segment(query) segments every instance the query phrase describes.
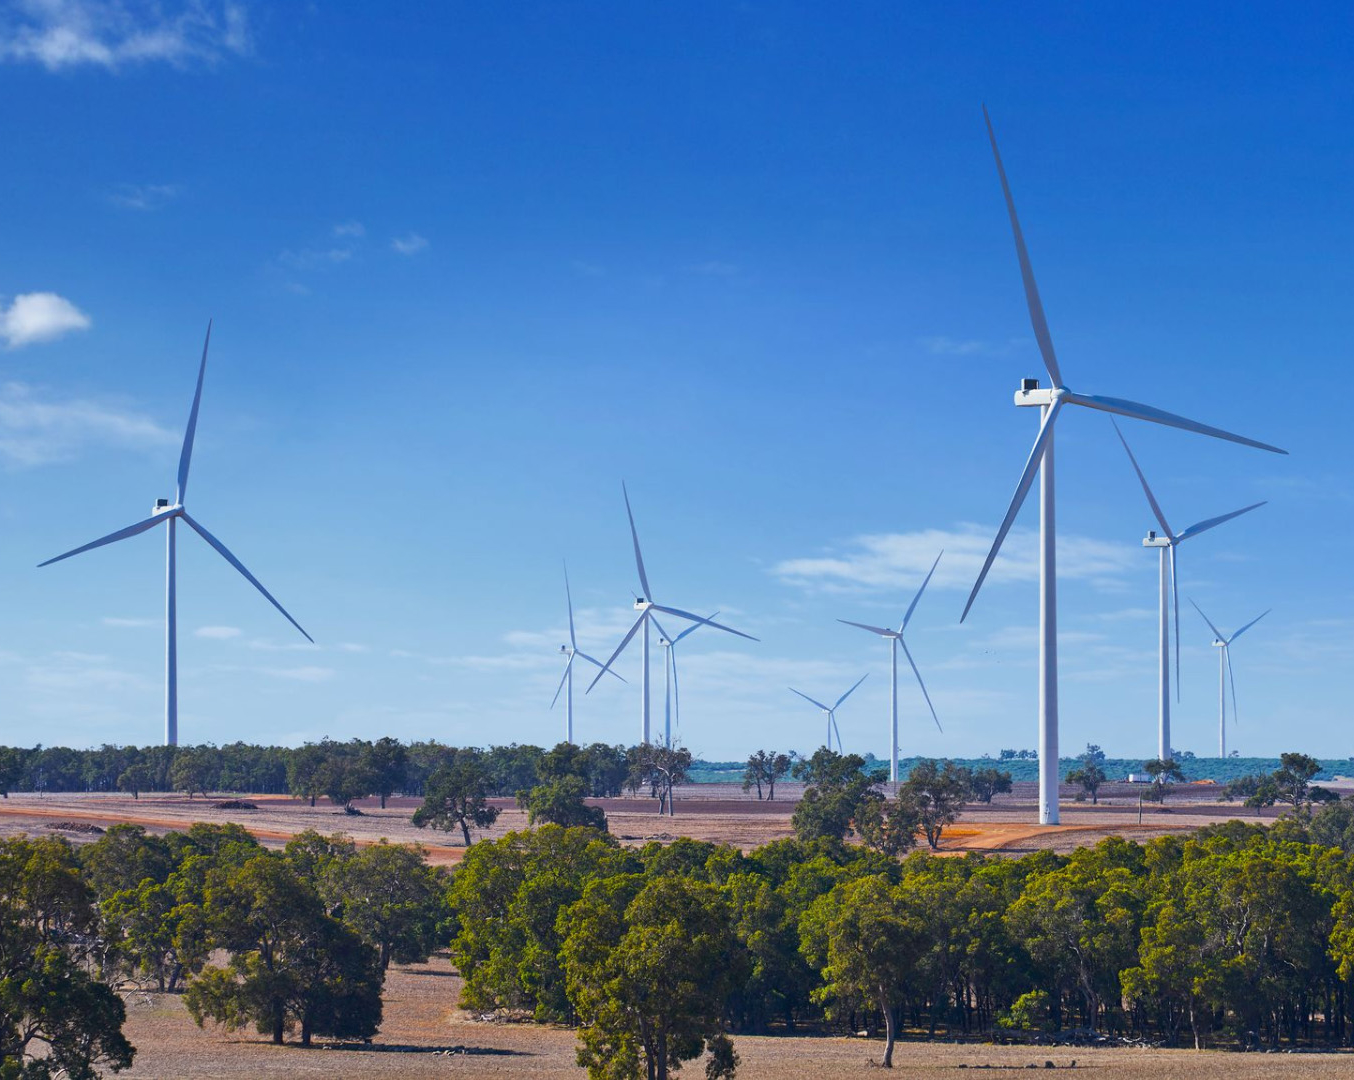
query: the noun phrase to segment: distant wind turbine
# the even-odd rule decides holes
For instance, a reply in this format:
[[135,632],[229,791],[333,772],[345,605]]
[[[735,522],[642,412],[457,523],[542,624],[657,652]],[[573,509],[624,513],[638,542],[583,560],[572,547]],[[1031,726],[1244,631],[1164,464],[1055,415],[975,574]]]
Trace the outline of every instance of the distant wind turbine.
[[894,630],[838,619],[839,622],[868,631],[890,641],[891,667],[890,732],[891,736],[890,767],[890,782],[896,784],[898,780],[898,759],[899,755],[898,734],[898,649],[901,647],[912,669],[938,729],[943,731],[918,669],[905,643],[903,635],[913,613],[943,554],[943,549],[925,578],[906,612],[898,629]]
[[991,122],[984,107],[984,116],[1009,216],[1032,327],[1052,386],[1042,390],[1037,379],[1024,379],[1014,398],[1017,406],[1041,408],[1040,429],[1006,513],[965,606],[961,621],[965,619],[1038,473],[1040,478],[1039,819],[1041,824],[1058,824],[1058,732],[1055,492],[1054,475],[1054,426],[1063,405],[1071,404],[1158,423],[1278,453],[1287,453],[1279,448],[1216,428],[1146,405],[1122,399],[1074,393],[1064,384]]
[[[567,659],[561,682],[551,703],[552,710],[561,692],[567,685],[566,702],[566,742],[570,744],[574,743],[573,698],[573,680],[572,676],[574,660],[579,657],[599,668],[604,667],[599,661],[578,649],[576,639],[571,597],[566,565],[564,571],[569,622],[569,644],[560,646],[559,650]],[[625,681],[618,673],[611,672],[618,680]]]
[[209,322],[195,390],[178,466],[176,495],[172,505],[168,499],[157,499],[152,515],[144,520],[39,564],[45,566],[102,546],[134,536],[162,524],[167,524],[166,615],[166,680],[165,745],[176,746],[178,741],[177,674],[176,553],[176,524],[180,518],[197,533],[265,597],[309,642],[314,642],[310,636],[246,567],[215,537],[187,513],[184,504],[205,373],[211,329]]
[[1172,759],[1170,720],[1170,611],[1173,603],[1176,629],[1176,694],[1179,701],[1180,683],[1180,643],[1176,547],[1185,541],[1263,505],[1263,501],[1223,515],[1205,520],[1190,526],[1177,535],[1172,531],[1157,501],[1122,432],[1115,421],[1115,429],[1141,484],[1151,509],[1164,534],[1160,537],[1152,530],[1143,541],[1143,547],[1159,549],[1159,723],[1158,758],[1163,761]]
[[587,691],[593,688],[638,632],[642,630],[641,693],[641,743],[649,746],[651,730],[649,650],[649,626],[655,612],[671,615],[695,623],[709,626],[754,641],[759,640],[742,632],[682,610],[654,603],[644,566],[627,490],[623,482],[623,496],[625,500],[639,580],[643,593],[634,600],[634,609],[641,614],[590,684]]
[[840,733],[836,723],[835,712],[867,677],[868,673],[837,699],[832,706],[826,705],[791,687],[787,688],[792,692],[815,706],[826,714],[827,726],[827,737],[826,748],[831,751],[832,737],[835,730],[839,754],[843,749]]
[[1190,601],[1215,635],[1214,646],[1219,649],[1219,757],[1226,759],[1225,720],[1225,708],[1226,702],[1224,673],[1231,686],[1234,724],[1237,717],[1235,682],[1230,655],[1230,647],[1233,642],[1272,610],[1268,609],[1228,637],[1224,636],[1192,599]]
[[[664,719],[665,723],[664,746],[672,747],[672,729],[674,716],[680,726],[679,690],[677,672],[677,660],[675,646],[688,636],[703,626],[707,622],[697,622],[673,637],[669,636],[655,618],[654,625],[660,636],[659,641],[665,652],[665,702]],[[717,611],[707,618],[712,619],[720,613]]]

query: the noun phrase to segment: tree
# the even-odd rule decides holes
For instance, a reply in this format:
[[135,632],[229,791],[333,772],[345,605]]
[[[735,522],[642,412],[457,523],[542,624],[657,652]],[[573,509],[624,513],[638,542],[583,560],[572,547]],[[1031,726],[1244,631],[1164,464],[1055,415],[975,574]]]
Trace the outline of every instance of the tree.
[[139,799],[139,791],[148,789],[152,782],[152,774],[149,766],[141,763],[127,767],[117,778],[117,786],[119,790],[133,794],[134,799]]
[[648,783],[659,800],[659,814],[675,815],[674,791],[676,786],[687,782],[693,758],[690,750],[676,746],[665,746],[657,744],[635,746],[630,752],[630,766],[629,781],[633,789]]
[[314,807],[317,797],[323,793],[320,775],[323,767],[331,755],[333,744],[327,739],[320,744],[308,743],[291,751],[287,757],[286,772],[289,793],[295,797],[308,799],[310,806]]
[[447,831],[460,826],[466,847],[471,844],[470,827],[487,828],[497,820],[499,809],[488,802],[489,777],[480,754],[473,750],[463,749],[454,752],[454,756],[431,777],[425,786],[425,801],[413,814],[412,823],[419,828],[429,826]]
[[921,759],[911,770],[907,780],[899,786],[897,801],[911,803],[931,849],[937,849],[943,829],[958,819],[966,804],[971,785],[969,771],[949,761],[940,763],[932,759]]
[[385,971],[392,960],[401,963],[418,963],[426,961],[435,947],[446,887],[443,875],[425,862],[426,850],[417,847],[390,844],[383,840],[329,865],[320,885],[321,894],[333,904],[340,920],[378,950],[381,971]]
[[1151,787],[1146,796],[1152,801],[1164,803],[1172,787],[1171,781],[1184,782],[1186,778],[1181,766],[1172,759],[1155,759],[1144,763],[1144,769],[1152,778]]
[[994,795],[1008,793],[1012,790],[1012,773],[991,767],[970,770],[970,797],[983,804],[990,804]]
[[730,913],[718,886],[666,874],[645,882],[633,875],[592,882],[562,919],[570,928],[561,950],[569,995],[580,1020],[578,1064],[587,1068],[591,1080],[666,1080],[683,1062],[697,1057],[708,1047],[712,1054],[713,1076],[730,1075],[736,1060],[722,1028],[726,999],[746,971],[746,958],[731,927]]
[[1079,758],[1080,764],[1078,768],[1069,771],[1065,778],[1067,782],[1080,785],[1085,793],[1090,795],[1094,806],[1098,803],[1098,789],[1107,779],[1103,766],[1105,755],[1098,745],[1088,743],[1086,750]]
[[199,1026],[209,1018],[234,1031],[251,1024],[280,1044],[286,1032],[299,1026],[302,1046],[309,1046],[314,1034],[367,1039],[378,1030],[381,1017],[381,970],[378,950],[326,912],[314,887],[302,879],[284,856],[265,851],[241,866],[217,870],[206,892],[205,909],[213,943],[231,956],[228,967],[207,966],[185,992],[185,1006]]
[[1313,814],[1308,831],[1313,843],[1338,848],[1347,855],[1354,853],[1354,802],[1343,800],[1329,803]]
[[181,747],[175,756],[170,771],[170,783],[174,789],[185,792],[191,798],[196,790],[205,797],[219,775],[218,754],[214,747],[203,746],[199,747]]
[[379,796],[381,809],[386,809],[386,801],[395,791],[404,789],[408,765],[408,754],[404,745],[394,738],[383,737],[365,749],[362,761],[372,776],[371,791]]
[[1272,773],[1269,778],[1274,802],[1289,804],[1298,815],[1309,815],[1314,803],[1338,801],[1339,796],[1328,790],[1310,783],[1322,769],[1320,762],[1305,754],[1291,752],[1281,754],[1281,767]]
[[335,805],[343,807],[345,811],[353,812],[352,804],[354,800],[366,797],[374,791],[378,783],[378,778],[362,756],[350,753],[336,753],[321,765],[314,779],[315,786]]
[[600,807],[588,806],[584,800],[588,786],[581,776],[564,774],[517,795],[517,805],[528,812],[528,824],[546,823],[569,827],[587,827],[607,831],[605,811]]
[[809,758],[801,758],[793,764],[793,775],[808,785],[792,816],[792,823],[797,839],[806,840],[821,838],[841,839],[858,830],[859,824],[876,813],[876,805],[884,798],[877,788],[888,776],[883,767],[866,771],[864,758],[854,754],[844,755],[822,747]]
[[794,760],[789,754],[764,750],[758,750],[749,757],[744,774],[742,789],[746,792],[755,784],[759,802],[763,797],[763,786],[767,787],[767,800],[774,801],[775,784],[789,773]]
[[872,849],[891,856],[897,856],[912,850],[916,844],[916,835],[922,824],[921,816],[914,798],[900,797],[892,800],[885,799],[871,800],[863,804],[857,819],[855,828],[866,845]]

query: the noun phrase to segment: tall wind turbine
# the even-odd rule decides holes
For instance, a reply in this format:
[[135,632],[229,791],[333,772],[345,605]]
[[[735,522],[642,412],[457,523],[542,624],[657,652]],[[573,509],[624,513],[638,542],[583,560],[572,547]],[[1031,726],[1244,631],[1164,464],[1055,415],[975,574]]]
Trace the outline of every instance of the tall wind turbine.
[[651,731],[649,650],[650,636],[649,627],[655,612],[671,615],[694,623],[709,626],[754,641],[759,640],[742,632],[682,610],[654,603],[645,569],[627,491],[623,482],[623,489],[637,569],[642,594],[635,598],[634,608],[640,615],[590,684],[587,691],[592,689],[637,633],[642,630],[641,691],[641,741],[643,745],[649,745]]
[[864,680],[868,677],[868,673],[837,699],[832,706],[826,705],[791,687],[787,688],[794,693],[823,711],[826,715],[827,727],[827,738],[826,747],[830,752],[833,732],[836,733],[839,754],[843,749],[840,733],[835,720],[835,712]]
[[1054,426],[1063,405],[1071,404],[1154,422],[1278,453],[1287,451],[1146,405],[1122,399],[1074,393],[1064,384],[991,122],[984,107],[984,116],[1009,216],[1033,330],[1052,386],[1042,390],[1037,379],[1023,379],[1014,404],[1041,409],[1041,426],[1011,501],[965,607],[961,622],[966,617],[1038,472],[1040,481],[1040,518],[1039,823],[1058,824],[1058,752],[1055,487],[1054,482]]
[[1169,661],[1170,615],[1171,604],[1168,599],[1168,581],[1174,609],[1176,632],[1176,693],[1179,700],[1180,647],[1177,562],[1176,552],[1177,546],[1187,540],[1263,505],[1263,501],[1223,515],[1205,520],[1190,526],[1177,535],[1172,531],[1157,501],[1122,432],[1114,421],[1115,429],[1141,484],[1151,509],[1163,532],[1159,537],[1153,529],[1143,541],[1143,547],[1159,549],[1159,721],[1158,758],[1163,761],[1172,759],[1170,720],[1170,665]]
[[898,670],[898,650],[900,646],[912,669],[938,729],[943,731],[920,674],[903,638],[904,632],[913,613],[943,554],[942,549],[906,612],[898,629],[894,630],[843,620],[838,621],[873,633],[890,641],[891,665],[890,730],[891,735],[890,770],[890,783],[898,783],[898,692],[897,688]]
[[[567,685],[566,701],[566,743],[573,744],[574,738],[573,709],[573,666],[575,657],[579,657],[599,668],[604,667],[599,661],[578,649],[576,639],[571,597],[566,565],[564,571],[569,622],[569,644],[560,646],[560,653],[567,658],[565,667],[560,684],[551,703],[552,710],[561,692]],[[618,680],[625,681],[618,673],[611,672]]]
[[176,495],[172,505],[168,499],[157,499],[151,517],[39,564],[45,566],[84,552],[131,537],[162,524],[167,526],[166,612],[166,678],[165,745],[176,746],[178,741],[177,674],[176,553],[176,524],[180,519],[196,532],[264,596],[309,642],[314,640],[244,565],[215,537],[186,512],[184,503],[204,381],[211,327],[209,322],[195,390],[178,466]]
[[1236,631],[1229,637],[1224,636],[1204,613],[1195,602],[1191,599],[1193,605],[1215,635],[1213,646],[1219,649],[1219,757],[1226,759],[1225,720],[1225,708],[1226,702],[1224,673],[1231,686],[1234,724],[1237,716],[1235,683],[1230,654],[1230,646],[1235,640],[1269,613],[1269,609]]
[[[655,618],[654,625],[660,636],[658,641],[665,651],[664,746],[672,747],[672,727],[674,715],[680,725],[679,692],[677,672],[677,662],[675,646],[706,623],[705,621],[695,623],[671,638]],[[712,619],[720,613],[717,611],[707,618]]]

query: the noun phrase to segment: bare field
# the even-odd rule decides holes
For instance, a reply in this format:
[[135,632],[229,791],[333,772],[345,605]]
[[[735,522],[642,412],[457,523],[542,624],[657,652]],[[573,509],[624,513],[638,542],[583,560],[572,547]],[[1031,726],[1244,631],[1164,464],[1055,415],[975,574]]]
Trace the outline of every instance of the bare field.
[[[349,815],[321,800],[314,806],[285,796],[249,796],[256,810],[216,810],[211,799],[151,794],[138,799],[122,794],[16,794],[0,801],[0,835],[40,835],[63,823],[105,827],[121,822],[137,823],[157,832],[186,828],[197,821],[239,823],[267,845],[277,847],[304,830],[346,833],[361,845],[386,840],[424,845],[433,863],[454,863],[462,857],[461,834],[416,829],[410,819],[419,799],[392,798],[383,811],[376,800],[359,801],[360,815]],[[1017,791],[988,805],[972,805],[942,839],[942,852],[952,854],[974,851],[1016,854],[1045,849],[1066,852],[1112,835],[1143,841],[1167,832],[1185,832],[1212,822],[1238,817],[1257,821],[1255,811],[1212,801],[1215,791],[1190,786],[1166,809],[1148,805],[1139,816],[1136,791],[1117,792],[1099,806],[1066,801],[1060,826],[1036,826],[1033,785],[1017,785]],[[682,788],[674,817],[658,816],[656,800],[643,796],[595,801],[606,810],[612,833],[630,845],[684,837],[730,844],[747,850],[792,834],[790,822],[800,785],[786,785],[773,803],[717,783]],[[525,814],[504,798],[498,823],[475,837],[497,837],[526,826]],[[91,840],[97,833],[66,831],[73,841]],[[1259,821],[1274,817],[1274,811],[1265,811]]]
[[[123,1075],[138,1078],[276,1078],[315,1075],[331,1080],[376,1077],[580,1077],[584,1073],[574,1062],[574,1034],[562,1028],[480,1021],[454,1007],[461,985],[444,958],[429,964],[390,969],[385,992],[385,1022],[370,1047],[276,1047],[251,1032],[227,1033],[211,1025],[199,1030],[187,1015],[177,995],[129,994],[127,1033],[138,1049],[135,1067]],[[965,1075],[971,1070],[1023,1070],[1052,1062],[1056,1069],[1124,1080],[1226,1076],[1230,1080],[1280,1080],[1322,1077],[1354,1077],[1354,1054],[1288,1055],[1122,1049],[1011,1047],[980,1044],[901,1042],[895,1050],[895,1074],[904,1077]],[[858,1077],[882,1055],[882,1039],[839,1037],[735,1037],[741,1077],[783,1080],[810,1075],[820,1080]],[[691,1063],[682,1075],[700,1076],[700,1063]]]

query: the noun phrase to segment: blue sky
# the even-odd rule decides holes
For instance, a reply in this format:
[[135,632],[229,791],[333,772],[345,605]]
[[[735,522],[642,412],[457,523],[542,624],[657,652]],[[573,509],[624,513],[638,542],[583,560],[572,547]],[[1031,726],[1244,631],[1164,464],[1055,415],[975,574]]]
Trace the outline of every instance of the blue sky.
[[[888,648],[835,621],[897,622],[939,548],[947,553],[908,633],[946,732],[936,732],[911,681],[900,684],[903,752],[965,756],[1036,744],[1034,513],[1030,505],[967,622],[957,618],[1035,433],[1034,415],[1010,404],[1020,377],[1042,375],[980,110],[991,109],[1068,386],[1148,402],[1288,448],[1286,459],[1134,422],[1124,428],[1175,528],[1265,498],[1270,505],[1181,548],[1182,587],[1227,631],[1274,607],[1234,649],[1241,718],[1228,743],[1245,753],[1348,754],[1348,673],[1354,650],[1350,389],[1354,27],[1345,7],[1205,4],[1138,9],[1109,4],[334,4],[26,0],[0,4],[6,191],[0,202],[0,739],[20,743],[157,742],[162,735],[163,538],[156,532],[37,571],[39,561],[142,517],[172,484],[203,332],[216,320],[188,506],[270,587],[319,643],[312,649],[212,551],[188,535],[180,541],[181,737],[184,742],[402,736],[460,743],[555,742],[564,725],[554,694],[565,621],[561,560],[568,558],[583,648],[605,657],[628,625],[636,582],[620,486],[627,481],[657,599],[723,615],[760,644],[701,630],[683,642],[681,739],[710,759],[821,742],[819,717],[785,687],[828,698],[872,673],[838,718],[847,749],[887,752]],[[1063,747],[1151,757],[1155,746],[1155,555],[1139,547],[1152,519],[1106,416],[1073,409],[1059,423]],[[1176,747],[1208,754],[1216,744],[1216,660],[1207,629],[1186,604]],[[637,735],[637,652],[577,707],[577,738],[631,742]]]

